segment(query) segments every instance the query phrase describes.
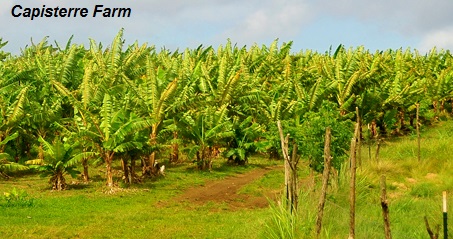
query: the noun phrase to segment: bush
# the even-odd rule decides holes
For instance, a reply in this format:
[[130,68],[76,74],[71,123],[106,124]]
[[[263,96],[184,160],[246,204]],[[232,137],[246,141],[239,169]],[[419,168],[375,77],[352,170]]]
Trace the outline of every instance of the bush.
[[34,205],[34,199],[30,197],[29,196],[24,190],[17,190],[16,188],[12,188],[11,192],[4,192],[3,196],[3,200],[7,202],[3,204],[3,206],[10,207],[30,207]]
[[353,122],[346,117],[341,115],[339,109],[332,103],[324,101],[318,112],[309,112],[304,115],[302,124],[295,133],[297,139],[299,154],[310,160],[310,165],[316,172],[322,172],[324,168],[324,145],[326,128],[330,126],[332,135],[331,144],[332,167],[339,171],[341,166],[348,158],[351,139],[353,135],[354,126]]

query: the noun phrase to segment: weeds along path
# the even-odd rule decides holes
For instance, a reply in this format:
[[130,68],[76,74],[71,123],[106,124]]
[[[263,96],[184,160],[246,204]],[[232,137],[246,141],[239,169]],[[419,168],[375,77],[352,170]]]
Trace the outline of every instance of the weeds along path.
[[220,204],[224,203],[229,209],[233,210],[249,208],[250,209],[267,207],[269,205],[268,198],[275,198],[276,194],[281,191],[279,189],[268,191],[264,191],[258,195],[252,195],[239,192],[241,188],[257,180],[273,170],[281,170],[283,167],[267,167],[265,168],[255,169],[249,172],[219,180],[208,182],[204,186],[191,188],[187,189],[183,194],[173,199],[177,202],[188,203],[192,205],[203,205],[209,202],[220,203]]

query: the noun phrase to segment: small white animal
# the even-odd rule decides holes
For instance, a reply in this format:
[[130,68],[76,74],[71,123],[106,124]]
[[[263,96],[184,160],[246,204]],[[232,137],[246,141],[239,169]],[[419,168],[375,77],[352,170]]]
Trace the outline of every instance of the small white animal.
[[164,171],[165,169],[165,165],[162,165],[159,169],[159,174],[163,175],[164,177],[165,175]]

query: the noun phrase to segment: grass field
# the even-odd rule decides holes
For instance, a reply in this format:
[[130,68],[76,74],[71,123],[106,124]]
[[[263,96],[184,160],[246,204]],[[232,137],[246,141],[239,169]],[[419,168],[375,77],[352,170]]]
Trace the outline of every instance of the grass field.
[[[226,166],[223,159],[216,159],[213,172],[202,172],[193,170],[193,165],[168,166],[166,176],[129,187],[121,187],[114,193],[107,193],[102,166],[91,170],[92,182],[88,184],[79,183],[79,179],[67,178],[69,189],[61,192],[52,192],[46,179],[33,174],[15,175],[9,180],[0,179],[0,238],[270,238],[278,228],[271,218],[278,218],[279,207],[276,202],[273,207],[255,208],[231,208],[227,202],[214,202],[200,203],[174,200],[190,188],[195,188],[271,166],[273,168],[263,176],[240,188],[238,194],[254,196],[268,195],[283,188],[283,169],[275,166],[283,163],[256,156],[250,160],[250,164],[243,167]],[[453,206],[453,161],[450,156],[453,151],[453,121],[440,123],[422,133],[421,162],[417,160],[416,136],[411,135],[394,139],[386,139],[380,151],[379,162],[374,159],[375,145],[371,146],[373,154],[369,160],[367,145],[362,146],[362,163],[357,172],[356,238],[384,238],[383,222],[381,213],[379,179],[382,174],[386,175],[390,208],[390,219],[393,238],[428,238],[423,219],[426,215],[432,226],[442,223],[441,201],[442,191],[447,191],[449,196],[448,207],[450,211]],[[349,182],[346,166],[329,189],[323,226],[322,238],[347,238],[349,228]],[[300,169],[301,192],[299,208],[294,235],[299,238],[311,238],[319,195],[320,177],[316,176],[316,185],[312,188],[307,184],[308,168],[302,162]],[[6,194],[18,191],[18,196],[7,203]],[[450,228],[450,238],[453,232]]]

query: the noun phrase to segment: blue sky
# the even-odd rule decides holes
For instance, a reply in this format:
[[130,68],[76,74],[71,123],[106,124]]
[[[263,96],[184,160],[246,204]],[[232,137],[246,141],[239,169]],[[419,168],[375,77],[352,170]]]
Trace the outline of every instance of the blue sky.
[[[49,42],[66,43],[70,36],[74,35],[74,43],[87,44],[90,38],[108,45],[121,27],[125,29],[124,37],[129,45],[135,41],[173,50],[177,49],[194,48],[201,44],[216,47],[225,44],[228,38],[239,46],[250,46],[254,44],[267,45],[278,38],[280,43],[293,41],[293,52],[308,49],[323,52],[342,44],[348,47],[364,46],[371,51],[402,48],[410,48],[425,52],[434,47],[453,50],[453,0],[379,0],[372,1],[360,0],[205,0],[71,0],[0,0],[0,38],[10,43],[2,50],[20,54],[20,49],[31,44],[31,38],[35,44],[48,35]],[[131,18],[104,18],[100,17],[74,18],[39,18],[32,21],[28,18],[16,18],[11,15],[11,8],[18,4],[25,8],[43,7],[87,7],[92,15],[95,4],[102,4],[106,7],[127,7],[132,9]]]

